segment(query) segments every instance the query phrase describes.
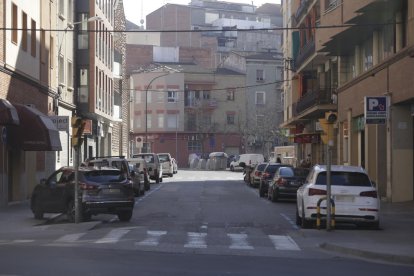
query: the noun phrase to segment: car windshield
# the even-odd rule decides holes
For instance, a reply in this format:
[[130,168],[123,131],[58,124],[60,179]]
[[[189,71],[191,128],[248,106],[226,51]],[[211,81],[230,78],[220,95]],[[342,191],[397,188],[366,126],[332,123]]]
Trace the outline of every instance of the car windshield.
[[267,164],[261,164],[257,166],[256,170],[259,171],[263,171],[265,169],[266,165]]
[[92,171],[84,172],[84,176],[87,181],[99,183],[114,182],[122,181],[126,180],[126,175],[119,170],[95,170],[97,171]]
[[294,176],[294,172],[293,168],[287,167],[283,167],[279,169],[279,174],[284,177],[292,177]]
[[154,163],[154,159],[153,155],[140,155],[136,157],[144,159],[146,163]]
[[165,162],[170,161],[170,159],[168,155],[159,155],[159,158],[160,162]]
[[[372,186],[372,185],[367,175],[363,173],[353,172],[337,172],[333,171],[335,172],[331,172],[331,184],[337,186]],[[327,176],[326,172],[320,172],[318,175],[316,182],[317,185],[326,185],[327,180]]]
[[269,165],[268,167],[267,165],[266,172],[274,174],[276,172],[277,168],[281,167],[280,166],[274,165]]

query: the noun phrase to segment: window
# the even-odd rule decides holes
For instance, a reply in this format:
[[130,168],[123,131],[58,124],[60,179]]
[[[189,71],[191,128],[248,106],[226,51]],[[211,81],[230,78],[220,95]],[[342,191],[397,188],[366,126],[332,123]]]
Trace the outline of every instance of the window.
[[89,48],[88,39],[88,15],[87,13],[83,13],[79,15],[79,20],[77,21],[82,22],[82,23],[78,25],[78,49],[87,49]]
[[63,56],[59,55],[58,62],[58,66],[59,70],[58,75],[59,80],[59,84],[64,84],[65,80],[64,79],[64,72],[65,74],[64,65],[64,60]]
[[158,114],[158,127],[160,128],[164,128],[164,114]]
[[164,92],[162,91],[158,91],[156,92],[157,98],[157,102],[159,103],[163,103],[164,101]]
[[28,37],[28,31],[27,26],[28,28],[27,21],[27,14],[24,12],[22,12],[22,42],[21,40],[22,45],[22,49],[25,51],[27,51]]
[[235,89],[227,89],[227,100],[230,101],[234,101],[235,99]]
[[67,18],[68,22],[72,22],[73,20],[73,0],[68,0],[68,4],[67,7],[68,5],[67,12]]
[[147,128],[151,128],[152,126],[152,118],[150,113],[147,113],[146,118],[147,116]]
[[12,29],[13,27],[12,34],[12,42],[17,44],[18,32],[17,30],[18,26],[18,13],[17,6],[14,4],[12,4]]
[[79,81],[80,85],[79,92],[79,102],[84,103],[88,103],[89,98],[88,83],[88,69],[86,68],[81,68],[79,73]]
[[37,51],[36,42],[36,22],[33,20],[31,20],[31,55],[34,57],[36,57],[36,49]]
[[142,91],[135,91],[135,102],[136,104],[140,104],[141,103],[141,99]]
[[255,101],[256,105],[264,105],[265,103],[265,92],[263,91],[257,91],[255,95]]
[[55,65],[54,50],[55,49],[54,46],[55,48],[54,41],[54,37],[52,36],[50,36],[50,53],[49,51],[50,58],[49,56],[50,62],[50,68],[52,68],[53,69]]
[[256,115],[256,123],[257,127],[263,127],[264,125],[264,115]]
[[65,0],[59,0],[59,15],[64,16],[65,14]]
[[167,117],[167,127],[171,129],[174,129],[178,128],[178,114],[168,114]]
[[227,124],[230,125],[234,125],[235,123],[235,114],[227,114]]
[[73,88],[73,63],[70,61],[68,61],[67,66],[67,84],[68,88]]
[[260,69],[257,69],[256,72],[256,80],[259,81],[263,81],[264,79],[264,70]]
[[168,91],[168,102],[172,102],[173,103],[178,102],[178,95],[177,91]]
[[364,42],[363,47],[363,71],[367,71],[371,68],[373,67],[373,42],[372,37],[370,38]]
[[135,118],[135,127],[137,128],[141,128],[141,115],[136,115]]
[[188,150],[194,152],[201,152],[202,148],[201,146],[201,142],[199,141],[188,141]]
[[208,100],[206,99],[210,99],[210,91],[203,91],[203,99]]
[[40,33],[40,60],[44,65],[47,61],[47,57],[46,40],[46,34],[45,30],[42,29]]

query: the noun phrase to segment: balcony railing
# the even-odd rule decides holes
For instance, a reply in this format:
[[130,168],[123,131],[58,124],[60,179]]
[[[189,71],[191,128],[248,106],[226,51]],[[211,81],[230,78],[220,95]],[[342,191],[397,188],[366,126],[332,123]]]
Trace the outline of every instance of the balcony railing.
[[308,108],[323,104],[328,104],[333,103],[332,100],[331,95],[331,91],[330,87],[325,89],[320,89],[316,91],[312,91],[307,93],[300,98],[296,105],[296,114],[300,114]]
[[311,41],[309,41],[305,46],[300,49],[298,55],[295,60],[295,68],[298,69],[311,55],[315,53],[315,41],[313,40]]
[[311,4],[312,0],[301,0],[300,3],[300,4],[295,14],[295,20],[296,22],[300,22],[302,18],[306,13],[310,4]]

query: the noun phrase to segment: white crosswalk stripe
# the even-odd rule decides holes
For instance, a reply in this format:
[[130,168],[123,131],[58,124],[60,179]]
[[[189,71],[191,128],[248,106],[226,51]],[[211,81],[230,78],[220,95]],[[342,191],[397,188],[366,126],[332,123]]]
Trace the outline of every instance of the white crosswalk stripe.
[[159,243],[162,236],[167,234],[167,232],[165,231],[147,231],[147,238],[142,241],[134,243],[137,245],[146,246],[157,246]]
[[189,248],[207,248],[207,245],[205,239],[207,235],[206,233],[200,233],[192,232],[188,232],[187,235],[188,235],[188,239],[186,245],[185,243],[184,247]]
[[248,238],[247,234],[227,234],[230,238],[232,243],[229,248],[232,249],[250,250],[254,249],[254,247],[249,245],[247,238]]
[[97,243],[114,243],[118,242],[121,238],[129,232],[132,230],[130,229],[124,229],[120,228],[122,229],[116,229],[112,230],[104,237],[94,242]]
[[296,250],[296,251],[300,250],[299,246],[296,244],[292,238],[288,236],[274,235],[269,235],[269,237],[277,250]]
[[85,235],[87,233],[73,233],[75,234],[71,234],[65,235],[55,241],[55,242],[60,243],[69,243],[78,241],[81,237]]

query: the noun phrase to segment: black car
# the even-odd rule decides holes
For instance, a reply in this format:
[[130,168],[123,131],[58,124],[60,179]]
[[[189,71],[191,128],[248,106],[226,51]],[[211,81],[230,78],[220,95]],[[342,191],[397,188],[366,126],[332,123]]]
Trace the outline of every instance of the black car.
[[269,182],[268,193],[268,199],[272,200],[273,202],[277,201],[280,197],[288,198],[292,198],[296,199],[297,190],[304,182],[308,173],[309,173],[309,169],[305,168],[281,167],[279,167],[275,173],[273,179]]
[[[135,200],[132,180],[121,170],[113,168],[80,167],[78,177],[81,211],[81,219],[84,221],[90,219],[92,215],[103,214],[116,214],[121,221],[129,221],[132,217]],[[36,219],[42,219],[45,213],[66,213],[69,221],[73,222],[75,219],[75,205],[74,201],[75,187],[75,171],[73,167],[63,167],[56,171],[47,179],[42,179],[41,183],[34,188],[31,199],[31,209]]]
[[292,167],[292,166],[287,164],[273,163],[268,163],[262,173],[260,177],[259,188],[259,197],[263,197],[267,194],[269,186],[269,183],[273,178],[276,171],[279,167]]

